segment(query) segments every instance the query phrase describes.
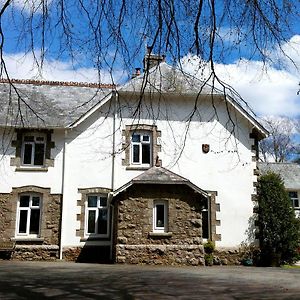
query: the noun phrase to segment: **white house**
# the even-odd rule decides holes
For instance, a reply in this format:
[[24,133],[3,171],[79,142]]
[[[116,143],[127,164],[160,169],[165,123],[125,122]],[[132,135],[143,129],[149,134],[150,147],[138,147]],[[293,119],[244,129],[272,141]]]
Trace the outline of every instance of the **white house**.
[[257,157],[257,142],[268,134],[254,117],[233,99],[196,79],[166,64],[161,57],[148,54],[145,59],[145,66],[153,66],[149,71],[137,76],[122,86],[56,82],[26,81],[15,80],[12,85],[5,81],[0,82],[0,99],[2,109],[0,113],[1,136],[0,183],[0,242],[12,240],[16,245],[12,257],[18,259],[43,259],[60,258],[78,260],[103,261],[110,257],[113,261],[131,263],[203,264],[203,243],[208,239],[213,240],[219,250],[236,249],[247,238],[246,231],[255,206]]

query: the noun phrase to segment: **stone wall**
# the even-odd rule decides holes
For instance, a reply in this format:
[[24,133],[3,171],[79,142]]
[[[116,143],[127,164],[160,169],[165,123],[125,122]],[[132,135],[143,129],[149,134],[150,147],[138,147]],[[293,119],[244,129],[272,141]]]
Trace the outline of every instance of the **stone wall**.
[[[195,192],[185,185],[148,185],[135,185],[131,187],[125,192],[121,193],[115,200],[114,219],[114,235],[115,239],[114,243],[115,247],[114,252],[116,262],[121,263],[155,264],[174,265],[178,264],[189,265],[203,265],[204,261],[203,259],[204,255],[202,239],[202,217],[201,212],[203,205],[203,200],[201,195]],[[153,205],[156,200],[168,201],[168,232],[162,233],[153,233]]]
[[63,251],[63,259],[67,261],[85,262],[92,263],[110,263],[110,246],[84,246],[80,247],[72,247],[64,248]]
[[[13,188],[11,193],[7,194],[0,194],[0,224],[1,228],[0,233],[0,242],[11,241],[11,240],[15,241],[16,245],[15,249],[11,257],[14,259],[27,260],[41,260],[58,258],[59,252],[60,229],[61,213],[61,195],[57,194],[50,194],[50,189],[33,186],[23,186],[25,187]],[[41,213],[40,234],[37,238],[33,238],[26,236],[16,236],[16,228],[17,208],[18,198],[21,193],[36,193],[41,194],[42,200]]]

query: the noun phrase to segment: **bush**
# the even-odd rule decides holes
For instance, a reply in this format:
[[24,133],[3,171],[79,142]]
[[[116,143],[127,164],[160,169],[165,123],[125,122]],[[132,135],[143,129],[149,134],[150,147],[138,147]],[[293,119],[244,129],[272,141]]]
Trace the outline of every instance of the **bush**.
[[208,242],[204,244],[204,249],[205,253],[209,254],[213,253],[213,252],[215,248],[214,243],[212,241],[208,241]]
[[260,260],[260,264],[264,266],[278,266],[285,263],[291,263],[297,260],[297,251],[300,241],[300,226],[299,219],[296,219],[293,209],[290,205],[290,198],[285,190],[283,182],[279,175],[271,172],[260,177],[258,188],[258,205],[259,203],[258,218],[259,238],[261,254]]
[[205,254],[204,258],[205,262],[205,265],[208,266],[212,266],[213,264],[214,257],[212,253],[208,253],[210,254]]

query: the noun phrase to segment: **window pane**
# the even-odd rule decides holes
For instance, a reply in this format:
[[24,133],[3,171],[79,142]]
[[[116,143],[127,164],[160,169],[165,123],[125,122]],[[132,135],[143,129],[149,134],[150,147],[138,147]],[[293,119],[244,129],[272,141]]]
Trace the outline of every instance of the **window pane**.
[[100,206],[102,207],[106,207],[107,205],[107,198],[105,197],[100,197]]
[[30,164],[32,163],[31,159],[32,155],[32,144],[25,144],[24,147],[24,154],[23,163],[26,164]]
[[34,161],[34,165],[43,165],[44,163],[44,148],[45,148],[43,143],[37,143],[39,144],[35,144],[35,148]]
[[37,138],[36,136],[36,141],[43,142],[44,141],[44,137],[40,136],[38,136]]
[[162,204],[157,204],[156,207],[156,227],[164,227],[164,214],[165,216],[164,211],[165,206]]
[[133,162],[135,163],[139,163],[140,159],[139,158],[140,156],[139,145],[133,145]]
[[22,210],[20,211],[19,224],[19,233],[26,233],[27,221],[27,217],[28,211],[26,210]]
[[107,210],[105,209],[101,209],[99,210],[98,225],[98,234],[107,234]]
[[298,198],[297,192],[293,191],[291,192],[289,192],[289,197],[292,198]]
[[22,195],[24,196],[20,196],[20,207],[29,207],[29,204],[30,196],[26,195]]
[[299,207],[299,201],[300,200],[296,199],[294,201],[294,207]]
[[133,134],[132,137],[132,142],[140,142],[140,135],[138,134]]
[[97,196],[88,196],[88,207],[97,207]]
[[150,136],[148,135],[143,135],[142,141],[143,140],[145,142],[150,142]]
[[150,164],[150,144],[143,144],[142,147],[142,163],[145,164]]
[[33,196],[32,199],[32,206],[37,206],[38,208],[40,200],[40,197],[37,196]]
[[92,210],[88,211],[88,231],[86,232],[91,233],[95,233],[95,229],[96,217],[96,212],[95,210]]
[[202,238],[208,239],[209,238],[208,221],[208,211],[202,211]]
[[24,141],[27,142],[34,142],[34,136],[24,136]]
[[39,232],[40,214],[40,210],[38,209],[32,209],[31,212],[30,220],[30,224],[29,233],[32,234],[38,234]]

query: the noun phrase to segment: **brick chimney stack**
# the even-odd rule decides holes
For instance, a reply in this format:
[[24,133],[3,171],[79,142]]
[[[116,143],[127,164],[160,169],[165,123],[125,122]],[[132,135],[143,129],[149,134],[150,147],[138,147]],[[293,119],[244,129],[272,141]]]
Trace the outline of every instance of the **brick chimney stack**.
[[147,47],[147,52],[145,56],[143,61],[144,65],[144,71],[148,70],[155,66],[158,66],[161,62],[165,62],[165,55],[153,54],[152,53],[152,47],[148,46]]

